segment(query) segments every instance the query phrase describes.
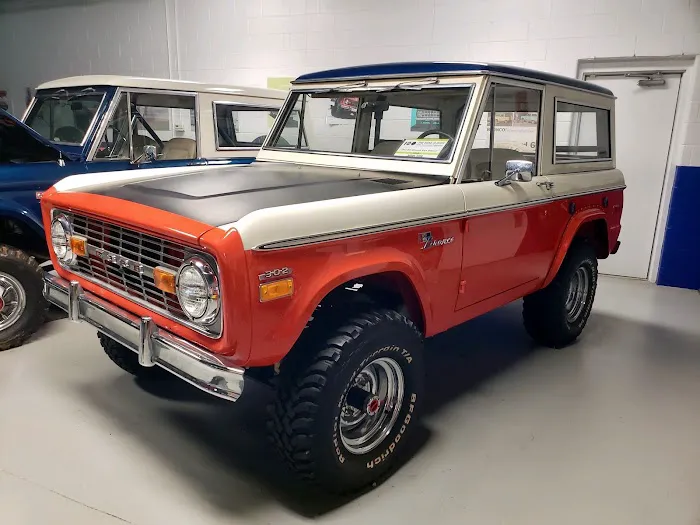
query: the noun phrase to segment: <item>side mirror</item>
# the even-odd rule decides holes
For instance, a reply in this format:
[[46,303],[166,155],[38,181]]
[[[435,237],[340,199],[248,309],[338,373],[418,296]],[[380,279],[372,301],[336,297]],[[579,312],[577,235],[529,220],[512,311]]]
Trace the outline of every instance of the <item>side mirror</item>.
[[534,164],[530,161],[520,160],[510,160],[506,162],[506,170],[505,177],[495,182],[496,186],[503,186],[511,184],[513,182],[528,182],[532,180],[534,168]]
[[145,145],[144,148],[143,158],[143,162],[154,162],[157,158],[157,150],[155,145]]

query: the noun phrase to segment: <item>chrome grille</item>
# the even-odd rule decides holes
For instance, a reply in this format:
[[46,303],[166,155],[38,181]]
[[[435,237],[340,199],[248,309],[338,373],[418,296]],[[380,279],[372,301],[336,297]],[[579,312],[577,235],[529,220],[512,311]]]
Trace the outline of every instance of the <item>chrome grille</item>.
[[[164,267],[176,271],[190,253],[185,247],[176,243],[84,215],[67,213],[73,226],[74,234],[87,238],[89,257],[78,257],[77,265],[71,269],[95,281],[105,283],[128,297],[132,297],[148,304],[177,318],[186,319],[176,296],[156,288],[153,279],[153,269],[158,266]],[[107,262],[97,254],[99,249],[127,258],[131,261],[143,265],[142,272]]]

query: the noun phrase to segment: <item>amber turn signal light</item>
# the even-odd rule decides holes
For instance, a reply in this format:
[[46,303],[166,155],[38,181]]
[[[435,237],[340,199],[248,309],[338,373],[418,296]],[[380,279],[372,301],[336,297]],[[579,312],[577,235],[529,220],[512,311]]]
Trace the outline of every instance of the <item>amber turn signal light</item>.
[[162,267],[156,267],[153,271],[153,276],[155,287],[167,293],[176,294],[176,275],[171,271]]
[[84,257],[87,256],[87,239],[81,236],[73,235],[70,239],[70,244],[73,254]]
[[261,284],[259,288],[260,302],[266,302],[286,297],[293,295],[294,287],[293,278]]

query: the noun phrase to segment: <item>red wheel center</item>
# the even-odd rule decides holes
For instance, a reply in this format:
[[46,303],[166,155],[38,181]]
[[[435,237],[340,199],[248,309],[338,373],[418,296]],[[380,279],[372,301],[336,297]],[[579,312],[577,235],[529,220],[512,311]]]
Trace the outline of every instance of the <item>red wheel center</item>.
[[4,309],[5,304],[2,298],[0,296],[0,311]]
[[369,402],[366,409],[368,414],[372,416],[376,414],[379,410],[380,406],[380,402],[378,398],[374,396]]

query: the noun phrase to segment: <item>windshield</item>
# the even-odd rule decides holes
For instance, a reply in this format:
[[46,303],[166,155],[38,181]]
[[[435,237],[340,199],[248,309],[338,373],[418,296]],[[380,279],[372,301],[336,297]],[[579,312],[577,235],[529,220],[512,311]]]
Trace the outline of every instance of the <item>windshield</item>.
[[57,160],[60,155],[59,151],[53,148],[49,145],[43,144],[26,129],[8,115],[0,112],[0,163],[15,163],[36,162]]
[[68,145],[78,145],[83,144],[86,134],[89,130],[104,96],[104,92],[89,88],[72,88],[38,92],[34,103],[26,119],[25,123],[47,139],[53,142]]
[[355,91],[350,93],[325,89],[316,91],[300,92],[292,96],[291,102],[300,112],[288,113],[271,142],[271,148],[278,148],[302,150],[306,153],[329,153],[373,156],[403,160],[446,162],[451,160],[464,111],[468,103],[472,87],[412,87],[399,85],[395,88]]

